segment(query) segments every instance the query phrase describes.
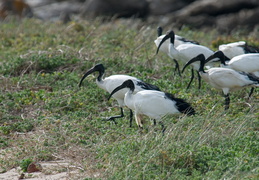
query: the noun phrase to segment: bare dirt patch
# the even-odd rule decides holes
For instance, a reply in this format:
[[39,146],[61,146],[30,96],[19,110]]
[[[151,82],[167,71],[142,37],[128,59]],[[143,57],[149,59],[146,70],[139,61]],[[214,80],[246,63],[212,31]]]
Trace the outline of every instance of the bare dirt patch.
[[14,168],[2,174],[0,174],[0,178],[1,180],[22,179],[39,180],[48,179],[55,180],[76,179],[79,175],[81,171],[81,174],[84,174],[84,178],[97,177],[100,175],[99,173],[88,175],[84,172],[85,173],[82,173],[82,169],[73,165],[72,166],[70,162],[63,160],[62,161],[58,161],[40,162],[39,163],[43,169],[39,172],[27,173],[23,173],[20,167],[16,168]]

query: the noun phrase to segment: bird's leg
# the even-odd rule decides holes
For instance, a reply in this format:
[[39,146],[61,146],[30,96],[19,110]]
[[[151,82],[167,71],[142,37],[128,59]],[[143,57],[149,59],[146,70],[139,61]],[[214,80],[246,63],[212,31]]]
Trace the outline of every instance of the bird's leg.
[[142,125],[141,115],[140,115],[135,112],[135,116],[136,124],[137,124],[139,128],[143,129],[143,123]]
[[117,118],[121,118],[124,117],[123,109],[121,106],[120,110],[121,108],[121,115],[113,116],[109,117],[106,119],[104,120],[107,121],[112,121],[116,124],[118,123],[114,120]]
[[228,94],[226,95],[225,96],[225,110],[228,110],[229,108],[230,101],[229,94]]
[[159,124],[160,124],[162,128],[162,133],[164,137],[164,131],[165,133],[166,127],[164,125],[162,121],[160,121]]
[[132,127],[133,116],[133,112],[130,108],[130,127]]
[[250,99],[252,94],[253,94],[254,90],[254,87],[252,87],[249,94],[248,98]]
[[153,124],[155,127],[156,123],[156,119],[153,119]]
[[175,67],[174,72],[178,71],[179,76],[181,77],[181,74],[179,64],[177,60],[173,59],[173,60],[175,63]]
[[192,67],[191,74],[191,79],[187,87],[188,90],[193,80],[194,76],[194,71]]
[[199,85],[198,83],[198,89],[202,88],[201,87],[201,77],[198,71],[197,72],[198,77],[198,81]]

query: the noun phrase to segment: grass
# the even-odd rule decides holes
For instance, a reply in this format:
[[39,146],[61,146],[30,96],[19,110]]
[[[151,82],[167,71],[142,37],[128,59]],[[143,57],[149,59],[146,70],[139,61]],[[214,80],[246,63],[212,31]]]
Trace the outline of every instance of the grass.
[[[63,24],[44,22],[32,19],[19,21],[2,22],[0,28],[0,76],[0,102],[1,106],[0,113],[0,171],[4,172],[14,167],[21,166],[24,170],[28,161],[45,161],[65,159],[81,169],[80,173],[75,178],[86,179],[99,173],[99,179],[259,179],[259,140],[258,136],[259,118],[258,104],[259,96],[257,89],[251,100],[247,100],[249,89],[236,92],[231,95],[230,111],[224,112],[224,99],[219,91],[212,88],[203,81],[202,90],[197,90],[197,81],[192,85],[190,90],[186,90],[190,71],[186,71],[183,79],[172,73],[173,65],[171,60],[161,53],[155,56],[156,49],[153,41],[156,36],[156,26],[146,24],[137,20],[116,20],[109,23],[97,19],[93,21],[80,21]],[[106,75],[119,74],[127,74],[132,75],[158,86],[163,90],[185,99],[193,105],[198,114],[194,117],[176,116],[166,116],[163,121],[167,127],[164,137],[160,132],[160,127],[153,127],[147,118],[144,131],[140,131],[135,124],[129,129],[129,111],[125,109],[125,118],[118,120],[117,126],[110,122],[101,121],[106,117],[121,113],[114,100],[107,101],[108,94],[96,86],[94,76],[89,76],[83,83],[83,87],[78,89],[78,84],[83,74],[91,67],[98,63],[103,63],[106,68]],[[215,31],[203,31],[193,30],[188,27],[183,27],[181,31],[176,31],[176,33],[190,39],[194,39],[215,50],[217,43],[228,42],[235,40],[246,40],[253,45],[259,45],[258,32],[254,31],[248,35],[244,31],[236,32],[230,35],[220,35]]]

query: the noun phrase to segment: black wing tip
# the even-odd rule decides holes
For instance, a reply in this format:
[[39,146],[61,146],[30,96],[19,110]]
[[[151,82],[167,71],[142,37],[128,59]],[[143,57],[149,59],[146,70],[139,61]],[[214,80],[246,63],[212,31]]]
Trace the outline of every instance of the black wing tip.
[[155,85],[150,84],[142,81],[137,81],[137,85],[138,85],[142,88],[146,90],[154,90],[161,91],[160,88]]
[[187,39],[183,37],[181,37],[180,40],[184,42],[188,42],[193,44],[200,45],[200,43],[196,41]]
[[245,53],[259,53],[259,48],[254,46],[248,45],[246,42],[245,44],[245,48],[244,46]]
[[259,77],[258,77],[252,73],[240,72],[239,71],[240,74],[245,75],[252,81],[259,84]]
[[180,112],[189,116],[195,115],[196,113],[196,112],[192,106],[188,103],[183,100],[183,101],[178,103],[178,107]]
[[186,109],[183,113],[188,115],[189,116],[195,115],[196,113],[196,112],[193,107],[190,106],[190,107]]
[[174,97],[174,95],[169,93],[165,93],[165,96],[170,99],[176,102],[176,105],[179,111],[180,112],[184,114],[187,114],[188,116],[195,115],[196,113],[193,107],[183,99]]

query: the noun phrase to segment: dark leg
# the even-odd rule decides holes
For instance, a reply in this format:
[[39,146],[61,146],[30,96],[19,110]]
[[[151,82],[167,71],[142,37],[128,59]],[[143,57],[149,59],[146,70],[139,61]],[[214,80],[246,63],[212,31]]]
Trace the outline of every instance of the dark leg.
[[117,118],[121,118],[124,117],[123,109],[121,106],[120,110],[121,108],[121,115],[113,116],[110,117],[104,120],[108,121],[112,121],[116,124],[118,123],[114,120]]
[[130,127],[132,127],[133,115],[133,113],[131,109],[130,110]]
[[254,91],[254,87],[252,87],[249,94],[248,98],[250,98]]
[[159,124],[161,125],[162,131],[163,137],[164,135],[164,131],[165,133],[166,128],[163,123],[163,122],[160,121]]
[[181,77],[181,74],[178,61],[174,59],[173,59],[175,63],[175,67],[174,72],[178,71],[179,76]]
[[156,123],[156,120],[154,118],[153,120],[153,124],[155,127]]
[[228,94],[226,95],[225,96],[225,110],[228,110],[229,108],[230,101],[229,94]]
[[192,68],[191,73],[191,79],[187,87],[188,90],[193,80],[194,76],[194,70]]
[[198,77],[198,81],[199,85],[198,83],[198,89],[201,89],[201,77],[198,71],[197,72]]

